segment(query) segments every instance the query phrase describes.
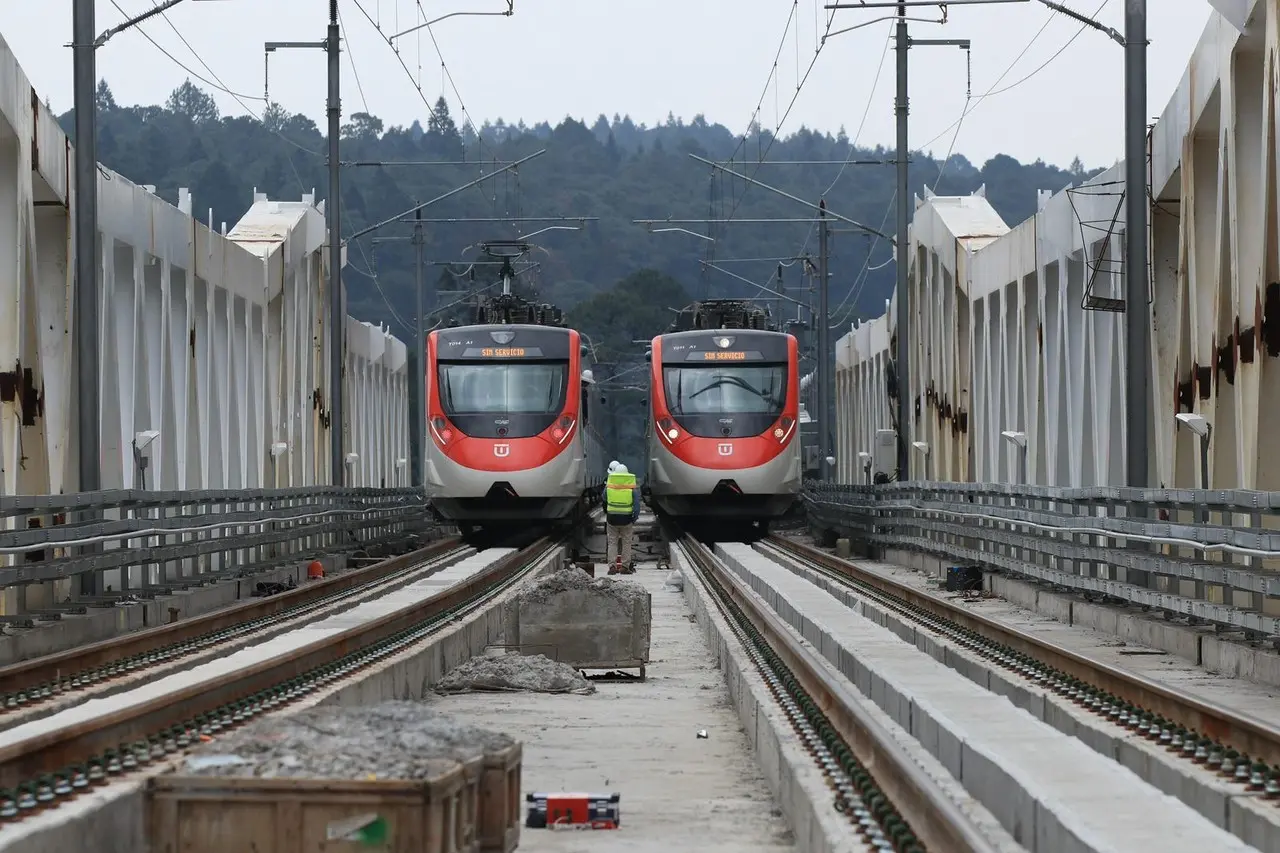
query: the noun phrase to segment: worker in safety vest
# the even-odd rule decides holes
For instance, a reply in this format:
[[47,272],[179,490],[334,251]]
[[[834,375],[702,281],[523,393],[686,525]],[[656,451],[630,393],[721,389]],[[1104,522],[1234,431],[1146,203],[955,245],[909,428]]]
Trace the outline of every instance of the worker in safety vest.
[[636,477],[622,464],[616,461],[610,463],[604,494],[607,526],[607,557],[610,574],[614,573],[616,560],[620,553],[624,573],[634,573],[632,561],[632,542],[633,526],[638,519],[640,502],[636,490]]

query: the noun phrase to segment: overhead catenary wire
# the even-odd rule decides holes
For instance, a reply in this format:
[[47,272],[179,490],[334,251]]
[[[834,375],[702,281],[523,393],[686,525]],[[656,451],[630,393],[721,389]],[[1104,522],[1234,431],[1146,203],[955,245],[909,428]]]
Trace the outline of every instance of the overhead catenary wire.
[[[276,136],[295,148],[311,155],[323,158],[323,154],[297,142],[275,129],[268,127],[261,117],[243,101],[247,99],[258,101],[265,99],[260,97],[240,94],[228,87],[198,53],[173,22],[167,13],[161,12],[161,16],[200,64],[205,68],[215,80],[211,81],[193,70],[160,44],[140,24],[131,28],[146,39],[151,45],[186,73],[214,89],[232,97],[249,116],[260,123]],[[112,5],[123,15],[129,16],[116,0],[111,0]],[[296,176],[301,181],[290,157],[290,164]]]
[[[969,84],[964,108],[958,118],[927,142],[914,148],[924,150],[951,131],[955,130],[949,150],[940,167],[932,189],[935,193],[953,155],[964,121],[983,100],[1011,90],[1028,81],[1059,57],[1088,27],[1083,24],[1072,37],[1036,68],[1022,78],[1007,86],[999,89],[1000,84],[1026,55],[1047,29],[1058,13],[1054,10],[984,93],[975,97]],[[871,269],[869,265],[874,250],[880,239],[876,238],[868,251],[866,261],[855,282],[837,310],[852,296],[855,309],[858,296],[865,285],[866,277]],[[1111,1],[1103,0],[1092,15],[1096,17]],[[830,328],[835,328],[847,321],[846,317]],[[890,201],[890,210],[895,202]]]
[[[807,81],[811,75],[826,43],[826,37],[830,32],[838,10],[832,9],[828,15],[823,37],[819,40],[809,64],[799,81],[785,110],[777,122],[774,133],[770,135],[769,143],[759,155],[754,170],[750,176],[752,180],[756,178],[773,146],[779,138],[782,126],[790,115]],[[732,220],[746,193],[746,188],[735,200],[726,219]],[[782,43],[785,44],[786,32],[784,31]],[[751,132],[748,126],[747,133]]]
[[[200,56],[173,23],[166,12],[159,12],[160,16],[168,23],[178,37],[196,59],[214,79],[209,80],[182,62],[145,32],[142,24],[136,24],[130,28],[140,33],[158,50],[187,73],[209,86],[230,96],[240,102],[246,99],[262,101],[264,98],[236,92],[228,87]],[[115,0],[111,0],[112,5],[126,18],[131,17]]]
[[[824,198],[830,194],[840,180],[845,171],[856,155],[859,141],[868,118],[885,64],[889,47],[894,41],[890,31],[886,36],[883,49],[859,124],[853,136],[849,141],[849,148],[839,170],[831,182],[822,194]],[[816,220],[809,229],[798,254],[804,254],[816,231]],[[883,232],[887,217],[879,228]],[[893,202],[889,204],[891,211]]]
[[[431,40],[441,64],[443,77],[448,80],[458,105],[459,113],[465,121],[464,127],[470,127],[477,140],[477,168],[483,171],[486,145],[482,132],[475,124],[456,84],[431,27],[428,25],[424,27]],[[421,84],[420,78],[415,78],[391,37],[383,32],[380,22],[380,8],[378,20],[370,14],[360,0],[351,0],[356,7],[388,46],[429,112],[434,115],[435,106],[430,102]],[[416,2],[415,15],[421,20],[428,20],[420,2]],[[485,196],[484,186],[476,185],[475,190],[481,194],[487,201],[496,202],[496,189],[493,197]],[[396,27],[399,31],[399,2],[396,6]],[[496,162],[498,153],[494,150],[492,159]],[[418,36],[420,41],[420,30]]]
[[[997,88],[1002,80],[1014,69],[1060,12],[1051,11],[1050,15],[1013,60],[982,95],[974,97],[971,104],[966,103],[966,107],[958,118],[926,142],[914,147],[918,150],[924,150],[961,124],[969,114],[975,110],[986,100],[1014,89],[1029,81],[1062,55],[1079,37],[1089,26],[1083,23],[1071,38],[1054,52],[1040,65],[1018,80],[1002,88]],[[1108,6],[1111,0],[1104,0],[1090,16],[1095,18]]]
[[343,17],[339,7],[338,16],[338,20],[346,47],[345,51],[360,98],[366,114],[370,114],[370,109],[355,62],[353,53],[351,49],[351,40],[347,36],[347,31]]

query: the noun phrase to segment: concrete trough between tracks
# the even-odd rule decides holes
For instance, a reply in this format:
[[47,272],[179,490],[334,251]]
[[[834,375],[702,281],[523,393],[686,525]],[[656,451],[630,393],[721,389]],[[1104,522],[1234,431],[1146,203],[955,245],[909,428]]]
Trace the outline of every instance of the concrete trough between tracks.
[[[180,758],[155,766],[124,781],[112,783],[47,812],[0,828],[0,853],[65,853],[72,850],[91,850],[95,853],[137,853],[148,850],[146,782],[150,777],[177,769],[184,760]],[[387,700],[421,698],[442,675],[461,662],[483,653],[486,646],[501,642],[505,605],[518,593],[518,585],[491,599],[486,605],[399,654],[354,674],[350,679],[315,692],[279,712],[288,714],[319,705],[367,705]],[[536,575],[559,567],[563,561],[563,549],[558,549],[535,569]]]
[[1143,781],[1137,775],[1013,705],[1007,698],[990,692],[923,653],[888,630],[859,615],[826,592],[744,545],[721,545],[716,554],[866,696],[924,745],[1031,853],[1079,853],[1108,850],[1213,851],[1223,853],[1252,850],[1239,839]]
[[1205,767],[1187,760],[1155,742],[1138,736],[1130,729],[1090,713],[1046,689],[997,666],[945,639],[940,639],[930,629],[903,618],[847,586],[805,566],[801,560],[783,552],[770,553],[757,544],[756,550],[822,589],[860,615],[895,633],[901,639],[987,690],[1003,696],[1038,719],[1092,747],[1098,753],[1125,766],[1162,792],[1174,796],[1212,821],[1262,851],[1280,853],[1280,815],[1273,802]]

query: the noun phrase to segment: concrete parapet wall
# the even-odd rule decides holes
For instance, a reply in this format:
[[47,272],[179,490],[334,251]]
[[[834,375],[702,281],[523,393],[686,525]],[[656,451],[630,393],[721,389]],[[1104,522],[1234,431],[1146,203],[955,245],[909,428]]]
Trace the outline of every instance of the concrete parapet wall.
[[[310,194],[295,202],[271,201],[259,193],[245,216],[230,229],[182,188],[176,206],[104,166],[98,170],[100,351],[83,356],[97,365],[102,411],[100,430],[102,488],[136,488],[135,433],[153,429],[161,434],[148,449],[147,486],[166,489],[233,489],[330,483],[328,350],[331,331],[327,308],[333,272],[327,269],[323,207]],[[0,495],[61,493],[78,490],[75,378],[74,313],[74,149],[0,37],[0,264],[14,273],[0,279],[0,390]],[[408,457],[406,345],[380,328],[346,317],[345,449],[358,455],[348,485],[391,486],[409,474],[398,462]]]

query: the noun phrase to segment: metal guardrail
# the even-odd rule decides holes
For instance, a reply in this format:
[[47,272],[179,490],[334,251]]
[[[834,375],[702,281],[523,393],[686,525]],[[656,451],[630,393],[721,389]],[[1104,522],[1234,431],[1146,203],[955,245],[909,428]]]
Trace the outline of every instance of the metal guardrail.
[[109,592],[114,595],[158,586],[183,587],[235,573],[254,571],[318,555],[351,552],[404,540],[427,523],[428,505],[420,489],[339,488],[324,486],[292,489],[191,491],[116,490],[74,494],[0,497],[0,587],[58,580],[94,572],[118,570],[119,584]]
[[857,486],[807,482],[804,498],[812,524],[876,549],[904,549],[1031,578],[1092,597],[1132,604],[1247,634],[1253,639],[1280,638],[1280,508],[1280,492],[1229,490],[1168,490],[1103,487],[1066,489],[1049,487],[920,482]]

